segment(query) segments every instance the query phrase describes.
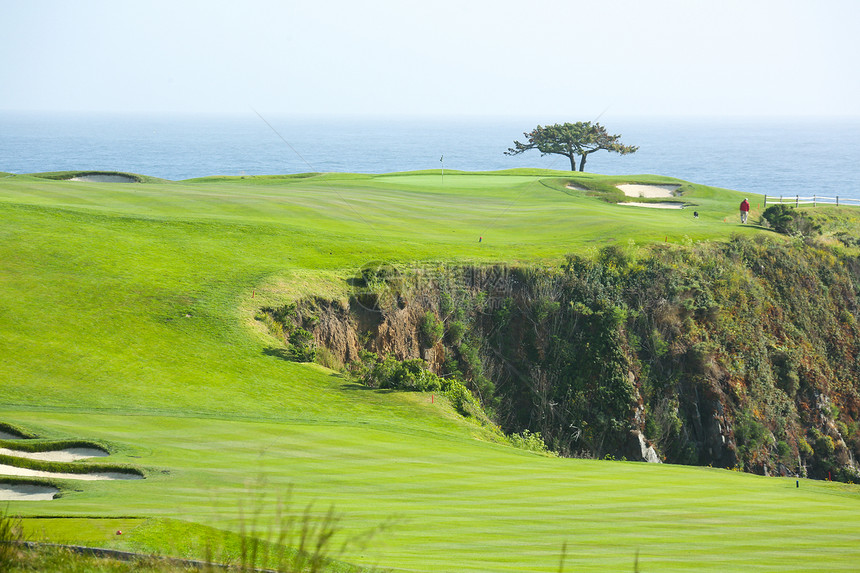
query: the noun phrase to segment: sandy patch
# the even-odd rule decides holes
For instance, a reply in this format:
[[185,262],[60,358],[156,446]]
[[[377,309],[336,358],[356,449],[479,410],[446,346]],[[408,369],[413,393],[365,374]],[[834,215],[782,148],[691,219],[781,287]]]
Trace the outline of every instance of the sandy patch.
[[49,486],[45,486],[26,484],[8,484],[0,483],[0,501],[44,501],[53,499],[55,494],[59,492],[59,489]]
[[13,434],[0,430],[0,439],[7,440],[14,440],[23,439],[20,435]]
[[51,472],[39,470],[35,470],[2,464],[0,464],[0,475],[7,475],[25,477],[42,477],[88,481],[111,480],[121,480],[144,479],[141,475],[134,473],[115,472],[85,473],[80,474],[74,473]]
[[617,205],[642,207],[664,209],[680,209],[684,208],[684,204],[675,202],[647,203],[633,202],[621,202]]
[[664,198],[673,197],[675,192],[681,185],[654,185],[632,184],[623,184],[617,186],[625,195],[631,197],[654,198]]
[[570,183],[566,185],[566,188],[573,190],[580,191],[588,191],[588,189],[587,188],[576,184]]
[[26,452],[4,448],[0,448],[0,454],[23,458],[45,461],[64,462],[69,462],[96,457],[104,457],[110,455],[100,449],[90,448],[67,448],[59,450],[40,452]]
[[116,183],[137,183],[137,179],[129,176],[116,174],[90,174],[86,175],[83,175],[67,179],[69,181],[95,182]]

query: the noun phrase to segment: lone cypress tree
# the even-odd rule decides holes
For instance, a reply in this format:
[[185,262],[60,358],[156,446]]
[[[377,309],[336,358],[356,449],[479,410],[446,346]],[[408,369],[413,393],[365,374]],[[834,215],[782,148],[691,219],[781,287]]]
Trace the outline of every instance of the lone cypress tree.
[[520,154],[531,149],[538,149],[542,155],[555,154],[563,155],[569,158],[572,171],[576,171],[576,156],[580,157],[579,171],[584,171],[587,155],[600,150],[606,150],[624,155],[636,152],[639,146],[625,146],[619,140],[621,135],[610,135],[602,124],[589,122],[556,124],[549,126],[537,126],[533,131],[523,133],[527,140],[526,144],[515,140],[514,147],[508,149],[504,154],[512,156]]

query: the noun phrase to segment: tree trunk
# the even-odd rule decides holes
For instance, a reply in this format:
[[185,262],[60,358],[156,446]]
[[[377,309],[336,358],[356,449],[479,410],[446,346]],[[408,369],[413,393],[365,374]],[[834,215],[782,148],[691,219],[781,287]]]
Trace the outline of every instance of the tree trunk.
[[582,153],[579,169],[580,172],[583,172],[586,161],[587,155],[586,153]]
[[571,171],[576,171],[575,155],[573,154],[569,154],[571,155],[568,155],[570,161],[571,167]]

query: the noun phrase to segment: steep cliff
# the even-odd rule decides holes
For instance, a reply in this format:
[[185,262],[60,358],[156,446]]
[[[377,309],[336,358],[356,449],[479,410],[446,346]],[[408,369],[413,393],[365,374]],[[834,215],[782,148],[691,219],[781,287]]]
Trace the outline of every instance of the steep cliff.
[[348,304],[318,299],[300,301],[289,309],[263,309],[272,322],[309,331],[314,342],[345,363],[358,359],[363,350],[405,359],[423,359],[434,374],[462,378],[505,432],[539,431],[550,447],[566,455],[611,456],[745,469],[749,471],[857,481],[860,450],[860,328],[859,323],[860,261],[833,247],[760,238],[681,246],[607,247],[590,257],[571,256],[559,267],[448,267],[440,265],[402,270],[387,266],[363,269],[354,280],[355,290]]

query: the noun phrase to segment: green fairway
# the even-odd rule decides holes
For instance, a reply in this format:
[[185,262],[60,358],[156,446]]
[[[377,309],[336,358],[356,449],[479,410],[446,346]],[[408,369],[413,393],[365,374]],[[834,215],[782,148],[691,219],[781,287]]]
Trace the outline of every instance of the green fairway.
[[[9,512],[24,516],[31,535],[50,540],[201,557],[201,547],[186,540],[209,527],[236,532],[247,526],[262,536],[281,497],[299,512],[312,503],[314,516],[333,506],[341,516],[341,538],[387,524],[365,549],[352,547],[341,558],[352,563],[409,571],[557,571],[565,545],[567,571],[632,570],[636,554],[642,571],[743,570],[855,570],[860,558],[860,491],[856,486],[753,476],[715,469],[543,457],[493,442],[491,432],[462,420],[440,396],[367,390],[320,366],[283,361],[273,349],[278,345],[253,318],[257,308],[313,294],[339,299],[350,290],[346,280],[366,262],[423,263],[562,262],[564,255],[609,244],[686,243],[766,231],[737,224],[740,194],[657,176],[612,177],[533,170],[496,173],[428,172],[376,175],[330,174],[264,177],[213,177],[179,182],[87,183],[15,175],[0,180],[0,419],[49,439],[93,440],[108,447],[113,455],[98,460],[143,468],[146,480],[86,482],[55,480],[63,495],[53,501],[9,501]],[[681,184],[686,210],[619,207],[613,185],[625,182]],[[248,507],[261,508],[260,522],[248,523]],[[761,199],[753,197],[752,221],[761,213]],[[588,193],[567,188],[569,181],[589,187]]]

